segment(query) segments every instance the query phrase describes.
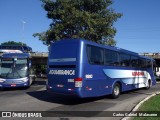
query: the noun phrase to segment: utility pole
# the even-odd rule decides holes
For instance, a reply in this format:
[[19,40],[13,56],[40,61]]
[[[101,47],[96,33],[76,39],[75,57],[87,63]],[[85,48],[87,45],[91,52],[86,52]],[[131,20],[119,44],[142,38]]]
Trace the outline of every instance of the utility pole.
[[23,47],[24,37],[25,27],[25,23],[26,23],[23,19],[22,21],[22,45]]

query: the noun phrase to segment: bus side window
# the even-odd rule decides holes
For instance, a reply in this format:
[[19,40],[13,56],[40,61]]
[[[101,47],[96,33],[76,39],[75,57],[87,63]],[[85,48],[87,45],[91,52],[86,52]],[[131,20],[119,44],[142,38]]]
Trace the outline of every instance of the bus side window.
[[104,62],[105,65],[114,66],[118,66],[119,64],[119,56],[118,52],[113,51],[105,49],[107,50],[105,50],[104,59],[105,59]]
[[126,54],[120,54],[120,65],[123,66],[130,66],[130,56]]
[[90,64],[95,64],[100,65],[104,63],[103,59],[104,57],[103,56],[104,50],[102,48],[91,46],[87,46],[87,52],[88,60]]
[[131,66],[134,67],[139,67],[139,61],[138,57],[132,56],[131,57]]
[[147,59],[146,67],[149,68],[153,67],[152,66],[152,64],[151,60]]
[[142,58],[140,59],[139,60],[139,67],[144,68],[148,67],[147,66],[146,59]]

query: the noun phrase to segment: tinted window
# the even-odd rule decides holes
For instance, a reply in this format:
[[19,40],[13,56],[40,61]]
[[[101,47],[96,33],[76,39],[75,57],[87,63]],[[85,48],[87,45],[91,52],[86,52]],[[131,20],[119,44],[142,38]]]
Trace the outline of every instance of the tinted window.
[[87,46],[87,50],[88,60],[90,64],[104,64],[103,57],[103,53],[104,53],[103,49],[98,47],[92,46]]
[[123,66],[130,66],[130,56],[126,54],[121,54],[120,57],[120,65]]
[[139,67],[144,68],[146,68],[146,59],[140,59],[139,62]]
[[104,58],[105,58],[104,64],[106,65],[117,66],[119,65],[119,61],[118,56],[119,58],[118,54],[119,55],[117,52],[109,50],[105,50]]
[[49,59],[55,59],[70,58],[76,58],[77,56],[77,47],[78,49],[77,44],[54,44],[56,45],[52,45],[49,53]]
[[139,61],[138,57],[132,56],[131,57],[131,66],[134,67],[139,67]]
[[152,66],[152,61],[148,59],[146,61],[146,67],[151,68]]

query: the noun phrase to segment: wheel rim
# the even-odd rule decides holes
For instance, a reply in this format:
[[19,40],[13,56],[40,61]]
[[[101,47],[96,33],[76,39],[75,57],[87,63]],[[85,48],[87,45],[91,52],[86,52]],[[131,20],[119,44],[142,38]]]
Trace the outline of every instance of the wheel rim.
[[119,93],[120,91],[118,86],[115,86],[114,91],[114,93],[116,96],[120,94]]

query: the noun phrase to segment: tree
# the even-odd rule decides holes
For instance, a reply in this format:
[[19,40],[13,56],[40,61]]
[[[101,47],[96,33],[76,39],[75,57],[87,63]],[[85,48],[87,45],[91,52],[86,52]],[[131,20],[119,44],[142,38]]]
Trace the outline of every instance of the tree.
[[8,41],[8,42],[1,43],[1,45],[22,45],[27,46],[25,43],[12,41]]
[[113,26],[113,23],[117,21],[117,19],[121,17],[123,15],[119,13],[115,13],[113,9],[109,6],[112,4],[112,0],[55,0],[41,0],[43,3],[43,7],[47,12],[47,17],[53,21],[50,25],[50,28],[46,31],[41,33],[37,33],[33,34],[34,37],[38,36],[40,40],[46,43],[46,44],[50,44],[51,41],[57,41],[61,39],[70,38],[82,38],[106,45],[114,45],[117,43],[114,39],[115,33],[116,35],[116,30]]

